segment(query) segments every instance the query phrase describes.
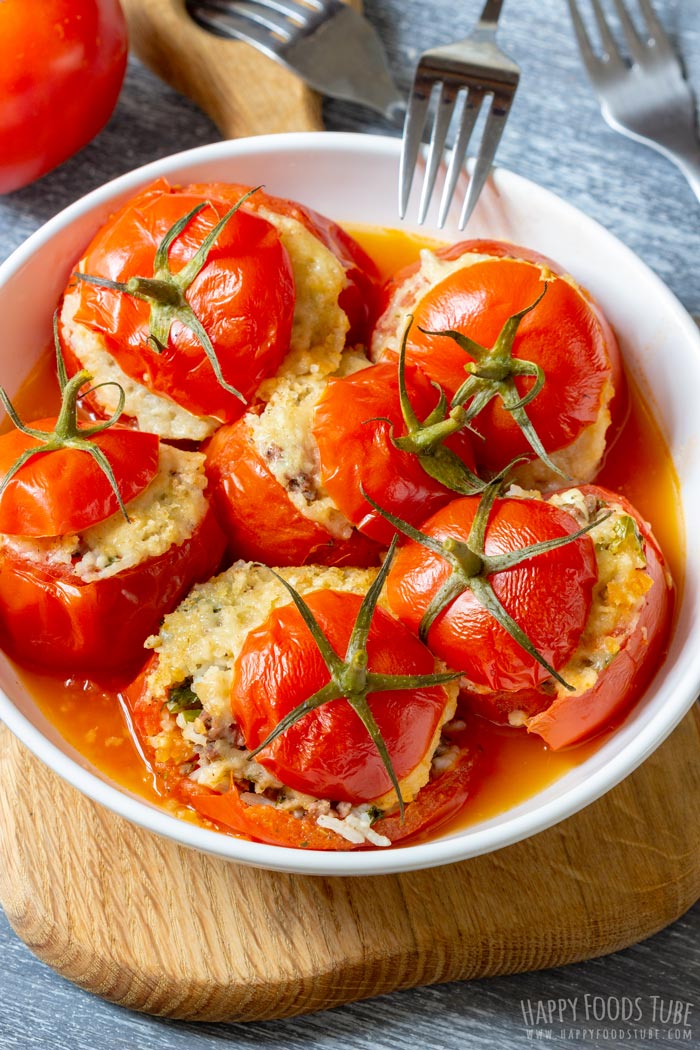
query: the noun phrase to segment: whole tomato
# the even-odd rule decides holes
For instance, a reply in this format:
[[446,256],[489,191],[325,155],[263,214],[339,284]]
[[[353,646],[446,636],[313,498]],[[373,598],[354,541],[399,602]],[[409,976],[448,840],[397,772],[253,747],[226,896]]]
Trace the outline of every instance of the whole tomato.
[[4,0],[0,5],[0,98],[2,102],[2,119],[0,123],[0,192],[6,193],[26,185],[57,166],[91,140],[107,121],[115,105],[124,76],[127,56],[127,33],[125,20],[118,0]]
[[110,576],[85,581],[74,569],[72,560],[47,556],[41,538],[71,536],[127,510],[131,501],[151,483],[159,467],[159,437],[118,426],[92,426],[76,418],[79,391],[89,377],[82,372],[64,386],[60,417],[37,421],[0,436],[0,636],[7,653],[26,664],[75,672],[119,672],[144,662],[143,641],[193,584],[209,576],[218,568],[226,542],[209,506],[191,534],[182,542]]
[[496,722],[509,722],[508,715],[517,710],[528,732],[537,734],[554,750],[576,744],[608,727],[628,711],[645,690],[657,668],[667,645],[673,610],[673,591],[662,552],[648,524],[628,500],[599,486],[581,486],[581,492],[596,498],[601,505],[618,507],[634,520],[642,543],[646,574],[651,581],[636,620],[620,638],[620,647],[611,660],[600,672],[594,685],[586,691],[572,693],[559,689],[555,695],[542,684],[534,688],[509,692],[499,691],[489,694],[472,694],[463,697],[470,708]]
[[[287,785],[311,791],[318,796],[355,802],[368,801],[390,785],[385,764],[353,704],[359,701],[342,697],[328,701],[303,715],[260,753],[260,761]],[[427,649],[400,624],[381,609],[374,612],[363,652],[367,658],[368,674],[390,675],[385,688],[367,692],[367,700],[397,776],[402,779],[429,755],[449,698],[441,683],[435,684],[434,659]],[[249,746],[260,745],[270,730],[296,707],[296,701],[330,676],[316,644],[297,610],[292,604],[274,610],[263,624],[249,632],[235,663],[231,697],[232,713]],[[306,849],[345,850],[368,847],[368,842],[351,842],[331,828],[320,825],[310,811],[301,815],[270,805],[250,805],[247,781],[233,779],[221,795],[183,774],[176,747],[165,760],[158,753],[153,756],[154,767],[168,785],[168,791],[226,830],[263,842]],[[407,804],[403,813],[392,808],[372,824],[372,830],[393,844],[438,828],[463,806],[472,787],[478,754],[470,747],[460,747],[449,767],[433,773]],[[307,594],[306,603],[334,651],[344,652],[362,603],[359,595],[328,590]],[[134,725],[147,753],[154,752],[151,739],[163,729],[163,696],[151,693],[149,682],[160,657],[156,654],[126,691]],[[410,686],[400,681],[405,672],[429,672],[421,685],[412,676]]]

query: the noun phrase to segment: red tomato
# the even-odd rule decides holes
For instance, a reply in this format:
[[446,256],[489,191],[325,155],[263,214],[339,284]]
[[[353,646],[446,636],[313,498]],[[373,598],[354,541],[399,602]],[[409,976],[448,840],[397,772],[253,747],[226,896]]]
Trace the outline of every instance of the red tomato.
[[347,540],[338,540],[322,526],[303,516],[290,501],[285,490],[270,471],[249,440],[246,420],[242,419],[217,431],[208,444],[206,467],[214,509],[228,538],[233,557],[280,566],[291,566],[308,564],[370,566],[378,564],[381,548],[355,530]]
[[115,105],[123,79],[127,56],[126,23],[118,0],[4,0],[0,5],[0,39],[2,43],[2,61],[0,65],[0,97],[2,101],[2,119],[0,123],[0,193],[6,193],[28,184],[61,163],[91,140],[107,121]]
[[594,494],[603,504],[610,503],[619,506],[635,520],[643,539],[647,571],[653,582],[645,597],[638,621],[614,658],[600,673],[594,687],[585,693],[558,695],[553,699],[552,694],[542,687],[508,693],[500,692],[480,696],[468,695],[471,708],[497,722],[507,722],[509,712],[524,711],[526,729],[541,736],[551,748],[558,749],[577,743],[607,727],[628,710],[642,694],[656,670],[668,640],[672,615],[672,590],[669,584],[663,555],[649,527],[636,510],[624,497],[597,486],[581,486],[581,492]]
[[[260,753],[257,760],[286,785],[314,796],[357,803],[374,800],[392,789],[391,781],[378,750],[355,711],[343,698],[324,704],[303,717]],[[283,717],[327,683],[330,676],[316,644],[295,606],[290,605],[274,610],[264,624],[248,634],[235,665],[231,699],[232,712],[250,750],[260,745]],[[446,705],[447,695],[442,686],[395,692],[389,691],[369,695],[369,705],[386,744],[397,778],[404,778],[424,760]],[[435,668],[433,654],[401,624],[379,608],[372,620],[367,646],[370,672],[399,675],[433,674]],[[313,592],[304,598],[336,653],[345,653],[362,599],[358,595],[327,590]]]
[[[473,240],[437,250],[436,255],[447,262],[466,256],[464,265],[418,295],[410,291],[410,280],[419,268],[417,263],[396,274],[385,293],[385,311],[378,321],[373,338],[373,355],[376,359],[395,326],[395,310],[400,305],[402,316],[411,312],[415,318],[408,337],[407,357],[453,396],[467,377],[464,366],[472,360],[450,336],[425,335],[420,331],[458,331],[487,348],[492,347],[507,318],[531,305],[542,292],[542,266],[549,270],[547,292],[534,310],[522,319],[513,346],[513,357],[541,365],[546,377],[544,388],[525,409],[547,452],[565,448],[597,420],[609,384],[616,394],[611,410],[615,427],[622,423],[626,408],[621,360],[615,335],[595,302],[583,290],[573,286],[554,262],[529,250],[501,242]],[[496,472],[530,447],[516,421],[497,396],[476,417],[475,426],[485,439],[474,444],[478,465]],[[521,397],[531,388],[533,380],[517,376],[515,383]],[[469,264],[470,254],[490,255],[487,260]]]
[[[0,533],[40,537],[55,537],[79,532],[111,516],[119,510],[119,503],[109,480],[101,468],[88,453],[65,448],[34,456],[10,479],[0,498]],[[159,437],[114,426],[91,438],[91,443],[102,450],[110,464],[123,502],[127,503],[145,489],[158,470]],[[26,449],[40,445],[41,441],[15,429],[0,438],[0,478],[6,474]],[[56,425],[56,418],[34,421],[30,427],[51,433]]]
[[189,539],[159,555],[106,579],[85,583],[66,566],[41,564],[6,547],[0,558],[0,630],[3,646],[10,655],[25,664],[64,670],[71,673],[120,671],[140,665],[145,657],[143,641],[157,629],[164,614],[172,610],[194,583],[208,578],[218,567],[226,544],[212,512],[208,511]]
[[[236,786],[224,794],[207,792],[196,784],[182,782],[180,795],[202,815],[222,826],[248,838],[273,845],[320,850],[353,850],[371,848],[370,844],[353,844],[332,830],[320,827],[313,818],[306,816],[299,818],[290,813],[265,806],[245,805]],[[456,814],[464,805],[469,795],[474,775],[475,756],[467,751],[462,751],[455,767],[441,774],[424,786],[413,801],[407,805],[403,822],[397,813],[379,819],[372,826],[373,831],[388,838],[395,844],[438,829]]]
[[[587,535],[492,576],[490,580],[497,598],[544,658],[558,670],[575,650],[588,615],[597,568],[593,544]],[[426,638],[431,650],[450,667],[463,672],[472,683],[489,690],[514,690],[536,686],[549,677],[547,670],[523,649],[467,589],[446,606],[433,622]],[[506,498],[495,502],[486,530],[485,551],[487,555],[501,554],[576,532],[576,523],[568,514],[542,501]],[[447,560],[413,540],[400,549],[387,579],[387,597],[393,613],[416,633],[432,598],[452,573]],[[423,524],[421,532],[442,541],[451,536],[466,543],[480,499],[467,496],[448,505]]]
[[[297,202],[277,197],[258,191],[246,202],[245,209],[257,212],[262,209],[296,220],[321,241],[324,246],[339,260],[345,269],[347,283],[338,300],[350,323],[347,340],[350,345],[367,341],[370,328],[376,317],[379,292],[379,273],[374,263],[357,242],[336,223],[317,212]],[[189,187],[190,192],[200,193],[207,198],[211,193],[217,198],[234,202],[250,189],[247,185],[215,184],[196,184]]]
[[[313,433],[319,449],[322,483],[340,510],[359,530],[388,546],[396,530],[362,497],[360,486],[383,508],[416,525],[455,497],[455,493],[426,473],[415,454],[396,448],[391,438],[405,435],[407,431],[401,412],[397,366],[386,361],[343,378],[331,378],[315,410]],[[437,404],[438,392],[415,367],[407,366],[406,383],[413,408],[421,422]],[[468,432],[461,431],[449,438],[446,444],[473,472],[474,460]]]
[[[186,290],[186,299],[211,340],[225,381],[249,401],[262,380],[275,372],[289,346],[294,308],[294,286],[288,256],[273,225],[242,209],[233,216],[216,239],[203,268]],[[246,404],[221,386],[199,340],[191,330],[176,320],[171,327],[167,347],[159,353],[148,344],[150,305],[133,296],[79,281],[80,302],[74,319],[104,337],[108,351],[131,378],[198,415],[208,415],[225,422],[240,417]],[[134,276],[153,278],[156,249],[171,226],[207,197],[170,187],[161,179],[128,202],[94,237],[78,267],[81,272],[124,283]],[[230,208],[230,202],[212,199],[173,242],[168,256],[175,275],[194,256],[205,237]],[[77,348],[70,346],[63,330],[64,349],[68,368],[75,371]]]

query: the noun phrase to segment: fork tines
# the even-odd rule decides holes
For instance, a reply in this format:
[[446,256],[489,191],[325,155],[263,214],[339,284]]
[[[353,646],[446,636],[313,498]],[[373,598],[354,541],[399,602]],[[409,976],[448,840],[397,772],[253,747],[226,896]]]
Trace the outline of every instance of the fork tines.
[[198,22],[205,18],[207,13],[223,17],[227,28],[260,49],[273,53],[293,36],[298,27],[307,27],[319,13],[319,5],[313,2],[311,6],[291,0],[239,0],[235,3],[229,0],[187,0],[188,9]]
[[429,50],[421,55],[416,72],[405,123],[400,172],[399,210],[402,219],[406,213],[409,197],[433,94],[434,116],[424,179],[418,211],[418,224],[425,222],[452,123],[456,123],[456,134],[449,161],[439,207],[438,226],[444,225],[465,160],[469,143],[485,100],[490,98],[475,164],[461,212],[459,228],[464,228],[475,206],[492,164],[519,80],[519,68],[497,48],[495,41],[496,19],[500,5],[489,2],[472,36],[454,44]]
[[[641,37],[623,0],[614,0],[614,6],[630,59],[639,66],[643,66],[654,60],[669,60],[677,62],[671,43],[653,7],[650,0],[637,0],[644,23],[645,37]],[[568,0],[573,25],[583,60],[590,77],[597,78],[606,73],[618,73],[624,70],[627,66],[605,14],[600,0],[589,0],[604,54],[599,57],[596,53],[585,25],[577,0]]]

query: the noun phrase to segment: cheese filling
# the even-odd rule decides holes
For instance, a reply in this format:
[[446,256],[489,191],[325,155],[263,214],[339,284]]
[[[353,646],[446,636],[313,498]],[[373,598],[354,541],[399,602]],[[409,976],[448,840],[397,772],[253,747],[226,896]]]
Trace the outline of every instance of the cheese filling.
[[329,371],[334,371],[338,365],[349,327],[347,316],[338,304],[338,300],[347,283],[344,267],[328,248],[298,220],[260,207],[256,213],[276,227],[292,267],[296,296],[290,351],[278,374],[303,374],[310,371],[313,364],[324,366],[324,362],[328,362]]
[[[336,506],[320,482],[320,463],[318,447],[312,433],[314,408],[325,390],[327,375],[319,373],[305,376],[283,376],[276,379],[268,401],[260,415],[251,414],[247,419],[250,439],[257,453],[286,492],[290,501],[303,516],[327,529],[330,534],[339,539],[348,539],[352,532],[352,525]],[[339,367],[335,371],[335,375],[348,375],[370,365],[363,355],[350,352],[344,355]]]
[[575,488],[552,496],[548,502],[572,514],[581,527],[587,524],[602,510],[613,513],[588,533],[594,544],[598,575],[594,588],[590,612],[579,643],[568,663],[559,670],[564,680],[574,687],[574,694],[557,683],[556,696],[580,695],[593,688],[599,675],[612,661],[635,629],[648,592],[654,583],[647,572],[643,541],[633,518],[614,502],[601,508],[593,495],[585,495]]
[[[573,692],[551,679],[541,686],[554,697],[570,697],[584,694],[594,687],[600,674],[613,660],[635,629],[653,581],[647,572],[643,540],[633,518],[621,507],[613,502],[601,506],[594,495],[574,488],[551,495],[548,502],[570,514],[581,528],[603,513],[610,514],[588,533],[593,542],[597,566],[597,581],[594,585],[590,611],[576,650],[564,666],[557,669],[566,682],[573,687]],[[542,499],[540,493],[511,486],[506,495],[510,497]],[[512,725],[523,725],[526,720],[525,712],[516,710],[508,716]],[[478,691],[470,683],[469,690]]]

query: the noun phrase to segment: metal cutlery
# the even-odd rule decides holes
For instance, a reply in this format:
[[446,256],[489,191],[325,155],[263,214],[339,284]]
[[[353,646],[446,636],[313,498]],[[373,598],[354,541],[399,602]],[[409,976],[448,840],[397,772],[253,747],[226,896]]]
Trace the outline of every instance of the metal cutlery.
[[381,113],[392,122],[401,124],[405,111],[405,100],[392,80],[381,41],[373,26],[357,11],[340,0],[215,0],[186,0],[187,11],[197,24],[217,35],[246,42],[303,78],[313,89],[327,96],[353,101]]
[[414,79],[405,122],[399,181],[399,211],[402,218],[406,215],[410,193],[434,88],[437,95],[427,161],[418,211],[418,224],[425,221],[435,187],[442,157],[447,154],[447,136],[454,119],[457,125],[455,140],[450,155],[438,213],[438,226],[442,227],[446,220],[474,129],[485,99],[490,98],[480,143],[459,220],[459,229],[464,228],[476,204],[491,167],[519,81],[519,67],[496,46],[496,31],[503,0],[487,0],[476,26],[468,37],[455,43],[426,51],[420,57]]
[[700,201],[700,144],[697,131],[695,101],[679,60],[650,0],[637,0],[643,28],[639,30],[623,0],[614,0],[614,6],[625,43],[625,51],[619,46],[600,0],[590,0],[602,51],[598,53],[585,26],[580,3],[575,0],[568,1],[576,37],[585,67],[599,99],[603,116],[611,128],[632,139],[660,152],[680,168]]

